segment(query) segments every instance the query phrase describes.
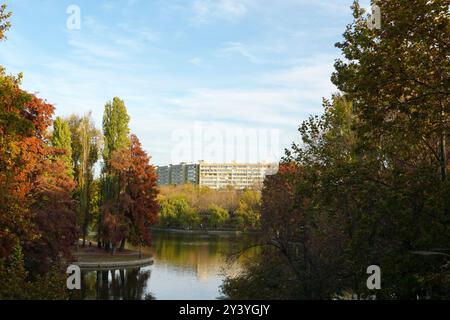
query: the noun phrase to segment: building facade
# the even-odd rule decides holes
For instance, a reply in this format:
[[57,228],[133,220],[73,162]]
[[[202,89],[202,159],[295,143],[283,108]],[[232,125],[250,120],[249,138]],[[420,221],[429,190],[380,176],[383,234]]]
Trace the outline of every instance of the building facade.
[[174,185],[191,184],[209,187],[212,189],[223,189],[228,187],[232,187],[236,189],[260,189],[264,180],[267,175],[271,175],[276,173],[279,165],[275,164],[260,163],[256,164],[247,164],[231,163],[227,164],[209,163],[202,161],[197,164],[187,164],[183,163],[178,165],[171,165],[162,167],[158,167],[158,185]]
[[186,164],[182,163],[178,165],[172,165],[170,168],[170,184],[177,185],[181,185],[186,184]]
[[274,174],[277,172],[277,165],[273,164],[260,163],[254,164],[246,164],[234,163],[222,164],[201,162],[199,172],[199,184],[202,186],[206,186],[212,189],[223,189],[228,187],[232,187],[236,189],[260,189],[266,176]]
[[188,164],[182,163],[177,165],[161,166],[157,167],[158,181],[158,185],[176,185],[191,184],[198,185],[199,183],[198,177],[199,177],[199,164]]
[[158,185],[167,185],[171,184],[170,181],[170,166],[160,166],[156,168],[158,177]]
[[198,185],[199,183],[199,165],[197,164],[189,164],[187,165],[186,166],[186,183],[189,183],[194,185]]

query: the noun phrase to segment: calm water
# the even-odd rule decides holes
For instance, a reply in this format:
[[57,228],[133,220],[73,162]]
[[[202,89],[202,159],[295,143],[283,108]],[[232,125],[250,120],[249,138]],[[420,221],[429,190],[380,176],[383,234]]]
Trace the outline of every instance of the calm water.
[[[226,275],[235,275],[239,273],[244,257],[232,263],[228,258],[231,254],[243,249],[251,243],[253,239],[247,236],[211,235],[198,235],[163,233],[154,233],[153,238],[153,247],[142,250],[153,253],[154,263],[148,267],[137,269],[90,271],[83,271],[81,299],[138,299],[179,300],[183,299],[202,300],[216,299],[221,297],[220,287]],[[246,257],[255,253],[251,251],[247,252]]]

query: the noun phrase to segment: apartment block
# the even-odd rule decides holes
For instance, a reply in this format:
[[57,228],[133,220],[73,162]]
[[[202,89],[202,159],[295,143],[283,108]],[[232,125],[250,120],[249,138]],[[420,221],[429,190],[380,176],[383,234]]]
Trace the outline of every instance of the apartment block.
[[186,183],[197,185],[199,184],[199,165],[197,164],[188,164],[185,166],[186,174]]
[[160,166],[156,168],[158,177],[158,185],[167,185],[171,184],[170,175],[170,166]]
[[172,165],[170,168],[170,184],[179,185],[186,184],[186,166],[184,163],[177,165]]
[[190,183],[196,185],[205,186],[214,189],[223,189],[228,187],[232,187],[238,189],[259,189],[267,175],[271,175],[276,173],[278,168],[277,164],[257,163],[259,164],[246,164],[232,163],[226,164],[201,162],[200,160],[199,164],[188,164],[182,163],[178,165],[171,165],[158,168],[157,172],[159,177],[158,182],[159,185],[180,185]]
[[248,164],[232,163],[224,164],[200,162],[199,167],[199,184],[202,186],[206,186],[212,189],[223,189],[228,187],[232,187],[236,189],[260,189],[267,175],[276,174],[278,166],[274,164],[259,163],[255,164]]

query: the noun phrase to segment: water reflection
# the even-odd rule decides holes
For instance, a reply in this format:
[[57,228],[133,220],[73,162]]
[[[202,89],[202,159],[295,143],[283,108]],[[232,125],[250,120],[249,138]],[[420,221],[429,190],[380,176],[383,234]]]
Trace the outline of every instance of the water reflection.
[[80,296],[75,298],[86,300],[143,300],[141,299],[151,300],[155,297],[149,292],[145,292],[150,279],[151,271],[138,268],[134,268],[132,269],[110,270],[82,271],[82,289],[79,293]]
[[[236,274],[240,269],[240,261],[230,263],[226,258],[231,254],[242,250],[252,242],[254,238],[241,236],[178,234],[164,233],[153,234],[153,246],[142,250],[143,252],[152,254],[154,258],[154,264],[148,267],[122,270],[108,270],[82,271],[82,289],[78,298],[85,299],[117,300],[156,299],[191,299],[196,300],[217,299],[220,295],[219,288],[225,276],[231,274]],[[250,251],[247,256],[255,253]]]

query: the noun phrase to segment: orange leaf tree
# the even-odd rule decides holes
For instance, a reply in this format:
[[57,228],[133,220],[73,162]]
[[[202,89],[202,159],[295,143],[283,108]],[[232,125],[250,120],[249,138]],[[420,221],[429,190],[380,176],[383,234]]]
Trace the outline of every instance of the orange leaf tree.
[[118,179],[118,191],[117,198],[110,201],[104,206],[105,214],[105,227],[104,234],[108,236],[113,245],[120,239],[121,243],[121,249],[123,249],[127,240],[134,245],[151,245],[150,226],[156,222],[158,209],[157,197],[158,191],[156,187],[157,179],[154,167],[149,164],[150,158],[142,148],[138,139],[135,135],[131,135],[131,143],[129,148],[121,149],[113,153],[110,163],[113,172]]

